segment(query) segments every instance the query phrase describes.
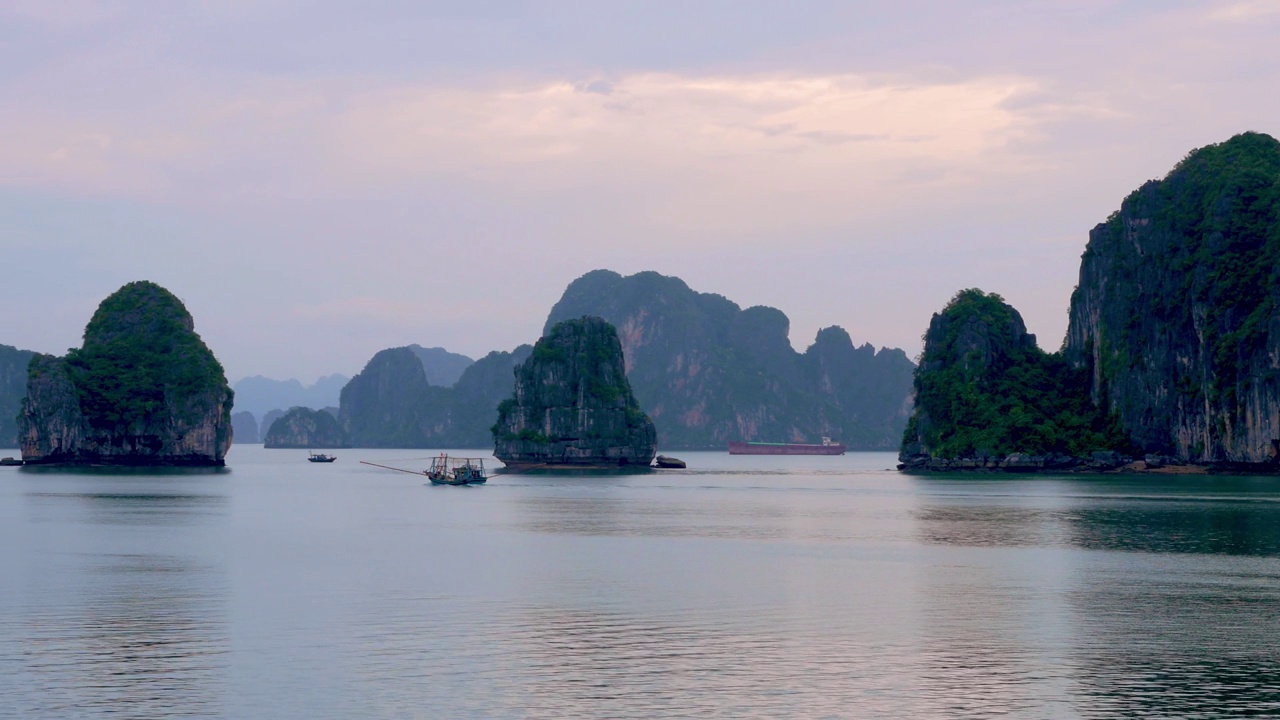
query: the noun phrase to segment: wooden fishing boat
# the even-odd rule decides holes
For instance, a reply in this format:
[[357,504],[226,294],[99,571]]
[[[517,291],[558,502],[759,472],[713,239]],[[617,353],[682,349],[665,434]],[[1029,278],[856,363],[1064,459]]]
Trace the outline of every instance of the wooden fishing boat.
[[432,458],[431,465],[426,472],[428,479],[434,484],[461,485],[485,483],[487,479],[482,458],[464,458],[452,457],[442,454]]
[[442,453],[438,456],[432,458],[429,467],[425,470],[409,470],[361,460],[361,464],[402,472],[424,475],[434,484],[445,485],[466,485],[481,484],[487,481],[483,458],[452,457]]
[[316,453],[312,452],[308,458],[309,462],[318,463],[331,463],[337,460],[336,456],[320,453]]

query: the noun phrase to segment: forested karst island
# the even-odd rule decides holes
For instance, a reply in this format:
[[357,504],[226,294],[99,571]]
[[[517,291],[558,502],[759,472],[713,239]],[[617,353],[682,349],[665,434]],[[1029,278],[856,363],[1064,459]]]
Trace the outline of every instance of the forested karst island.
[[1020,317],[997,297],[974,290],[962,292],[932,321],[915,383],[917,399],[900,454],[905,469],[1114,467],[1132,458],[1148,466],[1188,463],[1218,468],[1277,468],[1280,433],[1280,142],[1265,134],[1245,133],[1189,153],[1163,180],[1148,182],[1125,198],[1119,210],[1091,231],[1072,298],[1067,336],[1059,354],[1044,354],[1027,342]]
[[535,345],[530,357],[516,371],[514,394],[499,405],[497,422],[493,425],[494,455],[506,465],[515,467],[648,466],[656,454],[656,434],[653,422],[640,408],[625,374],[623,352],[614,326],[597,317],[584,317],[555,324]]
[[221,466],[232,441],[231,411],[233,395],[218,360],[195,332],[193,319],[177,296],[152,282],[131,282],[102,301],[84,331],[83,345],[62,357],[36,355],[30,363],[18,429],[23,459],[27,464],[205,465]]
[[263,445],[268,448],[288,448],[323,449],[345,447],[344,437],[337,419],[326,410],[314,410],[303,407],[294,407],[274,422],[263,437]]

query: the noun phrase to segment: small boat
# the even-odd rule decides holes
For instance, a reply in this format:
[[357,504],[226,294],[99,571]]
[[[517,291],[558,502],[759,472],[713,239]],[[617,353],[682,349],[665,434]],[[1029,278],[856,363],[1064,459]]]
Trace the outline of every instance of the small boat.
[[19,466],[23,465],[23,460],[10,457],[5,457],[0,460],[0,466]]
[[331,463],[337,460],[336,456],[320,453],[311,453],[308,459],[310,462],[317,463]]
[[732,455],[742,454],[757,455],[843,455],[847,447],[841,443],[832,441],[829,437],[823,437],[821,444],[777,443],[759,442],[728,442],[728,452]]
[[656,467],[670,469],[682,469],[686,468],[686,463],[682,460],[673,457],[658,455],[655,459],[654,463]]
[[485,483],[487,479],[482,458],[464,458],[452,457],[442,454],[433,458],[430,466],[425,474],[433,484],[457,485],[479,484]]

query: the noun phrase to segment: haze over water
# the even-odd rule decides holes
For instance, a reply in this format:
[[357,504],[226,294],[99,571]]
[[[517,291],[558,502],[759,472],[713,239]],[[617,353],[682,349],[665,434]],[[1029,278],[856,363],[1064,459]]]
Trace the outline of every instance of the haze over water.
[[495,476],[483,487],[425,487],[421,478],[360,465],[358,459],[419,468],[424,451],[346,450],[332,466],[305,463],[305,452],[236,446],[225,471],[175,474],[0,470],[0,717],[416,718],[711,717],[1222,717],[1280,713],[1280,478],[1126,476],[913,478],[894,473],[892,454],[855,454],[832,458],[732,457],[722,453],[682,453],[692,471],[604,477]]

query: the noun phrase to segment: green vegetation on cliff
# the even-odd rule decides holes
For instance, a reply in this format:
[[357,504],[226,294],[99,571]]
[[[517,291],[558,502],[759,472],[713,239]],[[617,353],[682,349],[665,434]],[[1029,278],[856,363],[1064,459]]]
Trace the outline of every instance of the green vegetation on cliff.
[[1280,402],[1280,285],[1280,142],[1268,135],[1250,132],[1192,151],[1161,180],[1148,182],[1125,198],[1119,210],[1092,231],[1081,264],[1080,281],[1073,295],[1065,355],[1076,365],[1093,369],[1093,397],[1114,411],[1142,450],[1203,462],[1272,462],[1280,429],[1274,409]]
[[86,327],[83,346],[69,351],[67,357],[37,356],[29,365],[26,396],[19,421],[19,437],[24,460],[29,463],[104,463],[124,465],[222,465],[233,435],[230,417],[233,395],[218,361],[195,332],[193,319],[176,296],[152,282],[133,282],[104,299]]
[[647,465],[654,458],[656,437],[653,423],[640,408],[625,374],[623,352],[614,326],[597,317],[584,317],[558,323],[535,345],[530,356],[516,371],[514,395],[498,404],[498,418],[492,429],[496,457],[508,464],[588,465],[592,464]]
[[84,347],[67,352],[68,372],[79,394],[82,411],[93,428],[124,433],[136,431],[149,423],[153,416],[171,409],[182,414],[181,421],[193,421],[213,404],[224,400],[222,390],[230,401],[231,392],[220,364],[195,331],[193,320],[179,299],[157,284],[144,281],[129,283],[103,301],[84,331]]
[[922,451],[934,457],[963,457],[977,455],[1007,455],[1011,453],[1083,455],[1096,450],[1128,447],[1115,421],[1097,410],[1090,401],[1088,371],[1072,368],[1060,355],[1045,353],[1036,346],[1034,336],[1027,334],[1021,316],[998,295],[970,288],[957,293],[939,315],[935,315],[925,338],[925,350],[915,377],[916,407],[904,435],[904,448],[917,443]]
[[[1145,215],[1152,232],[1178,239],[1163,261],[1179,276],[1179,284],[1158,299],[1158,309],[1167,317],[1200,302],[1208,310],[1205,326],[1210,332],[1209,347],[1218,372],[1213,390],[1230,393],[1239,377],[1241,355],[1260,350],[1276,310],[1275,290],[1280,274],[1280,141],[1261,133],[1242,133],[1225,142],[1191,152],[1163,180],[1133,192],[1105,224],[1108,243],[1089,243],[1086,257],[1105,251],[1104,244],[1114,247],[1135,234],[1126,221],[1129,210]],[[1130,287],[1125,302],[1136,307],[1140,287]],[[1129,324],[1136,327],[1142,319],[1135,312]]]
[[345,446],[343,435],[337,419],[327,411],[300,407],[294,407],[273,422],[263,435],[263,443],[265,448],[336,448]]

